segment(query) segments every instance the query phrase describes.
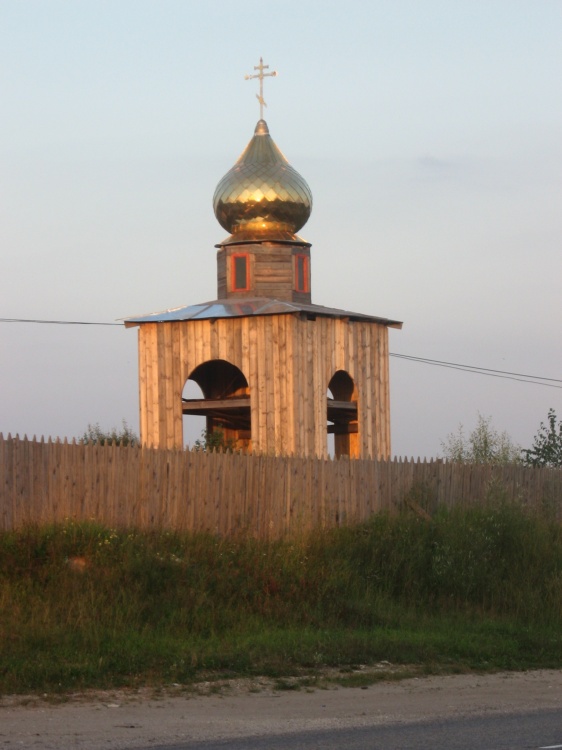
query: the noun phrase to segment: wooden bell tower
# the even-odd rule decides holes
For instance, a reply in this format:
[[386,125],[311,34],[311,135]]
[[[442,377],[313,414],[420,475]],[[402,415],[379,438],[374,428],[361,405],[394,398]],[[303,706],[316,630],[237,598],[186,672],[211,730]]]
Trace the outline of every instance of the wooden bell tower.
[[[141,441],[144,445],[165,448],[183,447],[183,417],[204,414],[209,432],[220,430],[229,444],[243,450],[271,454],[328,457],[328,434],[334,434],[335,455],[388,458],[390,454],[390,416],[388,328],[401,328],[401,322],[311,304],[311,245],[296,234],[309,218],[312,207],[312,194],[304,179],[291,167],[272,139],[263,116],[263,78],[269,75],[261,59],[255,76],[260,82],[260,117],[252,139],[232,169],[219,182],[212,202],[217,220],[230,235],[217,246],[217,300],[126,320],[125,326],[139,326],[139,376]],[[186,380],[194,380],[202,389],[203,399],[182,399]]]

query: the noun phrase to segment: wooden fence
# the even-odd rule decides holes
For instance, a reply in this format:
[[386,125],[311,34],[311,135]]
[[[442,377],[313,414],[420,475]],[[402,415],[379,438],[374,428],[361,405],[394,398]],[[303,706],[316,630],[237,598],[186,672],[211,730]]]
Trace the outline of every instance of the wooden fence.
[[372,514],[406,502],[420,514],[427,505],[483,502],[491,487],[501,487],[506,496],[533,508],[549,504],[562,520],[562,469],[534,469],[512,465],[501,467],[449,463],[438,460],[331,460],[183,451],[166,451],[136,447],[102,446],[4,437],[0,434],[0,530],[10,530],[28,523],[54,523],[70,519],[92,519],[112,527],[163,528],[202,530],[224,535],[245,531],[259,537],[272,537],[317,526],[333,526],[366,519]]

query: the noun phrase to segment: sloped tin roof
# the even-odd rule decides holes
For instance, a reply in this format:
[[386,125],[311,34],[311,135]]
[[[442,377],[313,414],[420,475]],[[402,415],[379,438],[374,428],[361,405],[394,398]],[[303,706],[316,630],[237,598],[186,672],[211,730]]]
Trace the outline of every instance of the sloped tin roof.
[[267,298],[253,298],[236,301],[231,299],[221,299],[189,306],[180,307],[159,312],[127,318],[123,321],[126,327],[130,327],[147,323],[160,323],[193,320],[208,320],[241,317],[288,314],[300,314],[309,317],[316,316],[374,322],[391,327],[402,328],[402,322],[379,317],[311,304],[307,304]]

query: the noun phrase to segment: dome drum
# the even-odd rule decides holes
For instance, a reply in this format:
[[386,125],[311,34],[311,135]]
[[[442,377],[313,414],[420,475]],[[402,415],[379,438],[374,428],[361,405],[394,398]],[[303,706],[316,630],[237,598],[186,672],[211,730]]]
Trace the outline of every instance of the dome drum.
[[311,300],[311,281],[310,248],[308,244],[298,245],[294,243],[268,242],[253,241],[220,246],[217,255],[217,274],[218,288],[217,293],[219,299],[236,299],[267,298],[309,304]]

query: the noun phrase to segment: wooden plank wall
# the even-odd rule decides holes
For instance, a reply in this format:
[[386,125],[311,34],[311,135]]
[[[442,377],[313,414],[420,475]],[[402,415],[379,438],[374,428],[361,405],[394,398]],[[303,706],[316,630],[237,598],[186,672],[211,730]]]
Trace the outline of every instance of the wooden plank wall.
[[263,248],[254,254],[254,274],[255,296],[276,299],[292,299],[292,292],[294,279],[293,262],[290,250],[283,247]]
[[388,328],[378,323],[321,317],[312,320],[302,316],[289,314],[265,316],[142,324],[139,328],[139,366],[141,438],[144,445],[168,449],[183,447],[181,399],[184,384],[196,367],[205,362],[218,359],[226,360],[241,370],[250,387],[253,449],[258,453],[327,457],[327,387],[336,370],[345,370],[352,378],[357,386],[359,434],[357,457],[390,457],[390,411],[388,357]]
[[415,509],[482,502],[491,488],[500,488],[507,498],[537,509],[545,504],[556,511],[562,522],[562,469],[532,469],[521,466],[496,467],[425,461],[330,460],[182,451],[166,451],[134,447],[103,446],[3,437],[0,433],[0,530],[6,531],[30,523],[47,524],[73,519],[98,521],[111,527],[162,528],[211,532],[221,535],[248,533],[261,538],[271,538],[319,527],[330,527],[368,519],[374,513],[395,508],[406,501]]
[[[305,246],[297,246],[264,242],[226,246],[217,252],[217,286],[219,299],[266,298],[301,302],[311,304],[311,286],[310,248]],[[247,254],[249,264],[249,288],[245,291],[232,291],[230,257],[239,254]],[[295,292],[295,278],[294,257],[297,253],[308,257],[308,292]]]

